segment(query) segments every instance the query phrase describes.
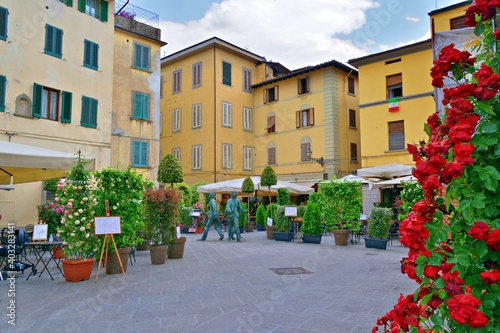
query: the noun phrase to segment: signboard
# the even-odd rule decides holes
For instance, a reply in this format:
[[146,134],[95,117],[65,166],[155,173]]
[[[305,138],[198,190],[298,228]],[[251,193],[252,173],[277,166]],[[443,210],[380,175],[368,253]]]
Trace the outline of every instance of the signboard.
[[35,224],[34,226],[32,240],[35,241],[46,241],[48,236],[48,225],[46,224]]
[[272,218],[267,217],[267,224],[268,226],[272,226],[273,225],[273,221]]
[[120,217],[95,217],[95,234],[97,235],[116,234],[120,234],[121,232],[121,224]]
[[295,217],[297,216],[297,206],[285,206],[285,211],[284,215],[286,216]]

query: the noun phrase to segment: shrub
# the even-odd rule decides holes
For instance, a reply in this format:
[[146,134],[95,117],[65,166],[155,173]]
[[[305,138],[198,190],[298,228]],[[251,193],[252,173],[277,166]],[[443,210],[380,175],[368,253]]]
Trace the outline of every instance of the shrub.
[[393,212],[391,208],[379,207],[373,207],[370,214],[370,221],[368,225],[368,238],[386,239],[389,235],[389,231],[392,220]]
[[313,202],[308,204],[304,214],[301,230],[303,234],[314,235],[321,235],[323,231],[323,225],[321,219],[320,208],[318,204]]
[[263,226],[266,225],[267,216],[265,207],[263,205],[259,205],[257,209],[256,216],[256,224],[259,225]]

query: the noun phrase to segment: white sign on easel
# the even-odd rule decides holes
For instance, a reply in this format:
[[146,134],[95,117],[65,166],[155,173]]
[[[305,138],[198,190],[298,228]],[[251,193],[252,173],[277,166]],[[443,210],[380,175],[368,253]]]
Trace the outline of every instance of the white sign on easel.
[[97,235],[116,234],[120,234],[121,232],[121,224],[120,217],[114,217],[108,216],[110,217],[95,217],[95,234]]

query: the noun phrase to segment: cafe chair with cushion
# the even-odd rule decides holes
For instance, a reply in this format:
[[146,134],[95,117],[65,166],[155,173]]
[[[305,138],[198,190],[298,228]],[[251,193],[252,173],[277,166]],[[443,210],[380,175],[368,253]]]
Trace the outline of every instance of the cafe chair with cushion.
[[[11,244],[9,241],[9,229],[6,227],[2,229],[0,239],[0,260],[3,264],[2,271],[5,272],[20,272],[23,274],[25,269],[31,268],[32,272],[36,275],[36,269],[34,265],[26,258],[25,251],[26,244],[30,243],[27,235],[23,229],[15,229],[14,234],[15,238],[14,245],[14,256],[13,260],[10,260],[9,255],[9,249],[11,248]],[[22,262],[23,259],[28,262]]]

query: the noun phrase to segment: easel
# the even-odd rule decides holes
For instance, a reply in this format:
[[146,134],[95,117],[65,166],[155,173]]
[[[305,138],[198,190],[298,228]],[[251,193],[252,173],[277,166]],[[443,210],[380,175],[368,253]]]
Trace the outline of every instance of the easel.
[[[96,279],[95,281],[97,284],[99,271],[101,266],[102,260],[104,253],[106,253],[104,264],[106,266],[107,266],[109,243],[110,238],[112,240],[117,258],[124,277],[126,280],[126,275],[121,260],[113,235],[113,234],[118,232],[115,232],[111,233],[105,233],[104,241],[102,247],[99,261],[98,265],[98,269],[96,275]],[[105,202],[106,213],[106,217],[110,217],[109,203],[107,199]],[[96,234],[102,234],[97,232],[97,223],[96,226]],[[118,221],[119,223],[119,218]],[[105,272],[104,275],[106,274]]]

